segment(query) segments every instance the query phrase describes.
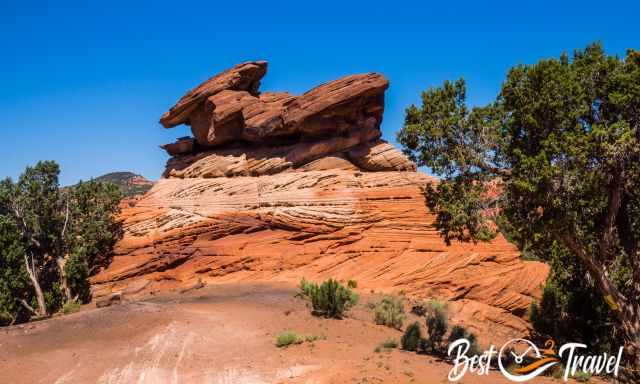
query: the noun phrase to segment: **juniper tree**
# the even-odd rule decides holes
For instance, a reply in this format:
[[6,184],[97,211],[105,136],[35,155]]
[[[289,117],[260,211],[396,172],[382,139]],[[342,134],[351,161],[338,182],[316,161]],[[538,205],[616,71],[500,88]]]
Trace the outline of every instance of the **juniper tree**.
[[16,182],[6,179],[0,182],[0,312],[3,324],[26,320],[30,315],[45,316],[60,308],[63,302],[79,299],[86,300],[89,296],[88,277],[107,262],[111,249],[121,234],[120,224],[114,220],[121,196],[117,187],[111,184],[92,181],[61,189],[58,182],[59,168],[55,162],[44,161],[26,169]]
[[[630,49],[624,58],[607,55],[598,43],[568,55],[543,60],[531,65],[518,65],[510,70],[495,101],[483,107],[468,108],[466,104],[466,87],[463,79],[423,92],[421,107],[412,106],[407,109],[404,126],[397,136],[406,153],[420,165],[430,167],[442,180],[425,188],[429,206],[437,211],[436,225],[447,242],[456,239],[466,241],[488,240],[497,234],[496,222],[507,226],[518,243],[540,257],[548,257],[554,248],[565,264],[580,263],[612,311],[624,336],[628,363],[627,378],[640,368],[640,259],[638,244],[640,236],[640,73],[640,54]],[[617,284],[611,276],[627,267],[630,272],[627,280]]]

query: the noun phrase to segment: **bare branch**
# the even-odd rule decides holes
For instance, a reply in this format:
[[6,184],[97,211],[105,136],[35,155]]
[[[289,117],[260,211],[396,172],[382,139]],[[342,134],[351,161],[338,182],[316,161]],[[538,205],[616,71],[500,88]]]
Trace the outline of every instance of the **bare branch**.
[[11,202],[11,207],[16,218],[22,226],[23,234],[25,238],[26,238],[37,247],[41,247],[41,243],[36,238],[32,232],[30,231],[25,218],[22,214],[18,206],[15,202]]
[[492,166],[482,161],[478,160],[479,161],[476,161],[474,165],[486,172],[495,173],[493,174],[507,178],[511,176],[511,171],[508,169],[500,168]]
[[[32,280],[35,279],[34,272],[33,274],[32,268],[30,265],[26,254],[24,254],[24,258],[25,264],[26,269],[29,276]],[[32,260],[33,262],[33,257]]]
[[64,241],[64,237],[66,232],[69,218],[69,202],[67,198],[66,202],[65,219],[63,227],[61,234],[62,241]]
[[33,314],[37,316],[38,314],[35,309],[30,306],[24,299],[19,300],[19,301],[22,305],[25,308]]

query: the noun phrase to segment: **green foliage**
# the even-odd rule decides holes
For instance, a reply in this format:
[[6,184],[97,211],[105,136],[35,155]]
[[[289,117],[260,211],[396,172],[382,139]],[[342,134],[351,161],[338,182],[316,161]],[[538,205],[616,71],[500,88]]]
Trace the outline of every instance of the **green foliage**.
[[[551,270],[543,291],[542,297],[539,303],[533,303],[530,312],[530,320],[535,330],[541,334],[551,336],[559,344],[570,342],[578,342],[586,344],[590,350],[599,353],[605,352],[609,353],[616,352],[619,346],[623,344],[623,337],[619,328],[615,326],[616,318],[581,264],[571,264],[567,265],[562,261],[569,257],[563,254],[561,248],[555,247],[550,250],[551,254],[550,265]],[[628,267],[618,267],[613,270],[618,273],[611,276],[617,285],[624,287],[624,282],[630,280]]]
[[68,301],[89,299],[88,277],[101,266],[106,265],[113,246],[121,235],[120,223],[113,221],[121,196],[116,186],[92,181],[67,188],[60,188],[58,181],[59,167],[55,162],[43,161],[26,169],[16,182],[10,179],[3,180],[0,184],[0,310],[2,324],[27,321],[32,315],[44,316],[57,311]]
[[356,280],[350,279],[347,284],[348,288],[353,289],[357,288],[358,285]]
[[327,336],[323,335],[308,335],[304,337],[304,341],[312,343],[319,340],[325,340]]
[[583,370],[579,370],[571,377],[575,380],[579,382],[586,382],[590,381],[592,375],[588,372],[582,371]]
[[426,308],[424,304],[420,303],[413,305],[411,309],[411,313],[415,314],[417,316],[421,317],[425,315],[426,313]]
[[83,302],[87,302],[90,298],[90,286],[88,281],[89,273],[89,267],[85,256],[81,252],[81,250],[76,250],[76,252],[72,253],[70,257],[67,261],[64,267],[64,272],[67,277],[70,290]]
[[434,316],[439,314],[446,315],[447,307],[446,303],[437,299],[428,299],[424,304],[425,317]]
[[417,351],[420,344],[420,340],[422,339],[422,334],[419,322],[415,322],[408,326],[405,331],[401,339],[401,349],[409,351]]
[[301,344],[304,340],[298,336],[295,332],[291,331],[284,331],[276,336],[275,345],[280,348],[290,346],[288,345]]
[[29,287],[28,277],[25,268],[23,259],[24,249],[17,226],[12,222],[8,216],[0,214],[0,326],[26,321],[30,315],[24,307],[20,304],[19,300],[23,300],[30,305],[35,305],[33,302],[33,295]]
[[382,346],[385,348],[391,348],[389,349],[397,348],[398,346],[398,342],[394,339],[388,339],[382,343]]
[[79,302],[75,301],[67,301],[62,307],[62,311],[65,315],[68,314],[74,313],[80,310],[81,309],[81,305]]
[[451,330],[450,334],[447,341],[449,345],[450,344],[455,341],[462,338],[469,340],[470,346],[469,350],[467,353],[468,356],[479,355],[481,354],[476,335],[466,329],[462,326],[454,325]]
[[121,224],[113,219],[118,209],[118,205],[122,197],[118,187],[112,184],[93,181],[77,183],[73,188],[66,190],[64,195],[65,217],[68,217],[64,241],[64,251],[67,256],[65,271],[72,296],[77,297],[84,301],[88,300],[90,296],[87,278],[103,267],[109,265],[112,247],[122,234]]
[[309,281],[305,278],[303,277],[300,282],[299,285],[299,290],[300,290],[299,294],[304,297],[310,297],[311,292],[315,285],[314,283]]
[[479,210],[478,207],[483,205],[483,196],[487,193],[484,185],[480,183],[470,183],[464,176],[453,176],[449,182],[436,184],[435,188],[432,182],[426,185],[425,193],[428,197],[427,204],[430,209],[438,212],[435,223],[436,228],[443,232],[445,243],[450,244],[453,239],[464,241],[475,240],[487,241],[492,239],[496,232],[486,219],[486,210]]
[[110,262],[109,257],[111,248],[122,235],[121,223],[114,221],[114,215],[118,210],[118,205],[122,197],[117,186],[109,183],[90,181],[78,183],[74,188],[67,191],[67,201],[70,211],[70,217],[66,239],[69,249],[84,258],[92,274],[98,268],[106,265]]
[[400,297],[387,296],[382,299],[380,303],[375,306],[375,323],[379,325],[384,325],[392,328],[399,329],[401,328],[406,317],[404,311],[404,299]]
[[342,318],[345,312],[357,303],[359,297],[350,289],[345,287],[336,280],[332,279],[328,279],[319,286],[302,278],[300,285],[301,294],[311,299],[312,308],[314,314],[327,317]]
[[432,352],[436,352],[441,348],[443,340],[448,328],[448,323],[445,304],[436,300],[429,300],[426,305],[426,314],[425,314],[428,338],[428,347]]
[[487,240],[496,234],[492,222],[498,222],[529,257],[545,260],[555,257],[564,268],[579,263],[600,296],[608,300],[610,313],[622,327],[597,328],[604,332],[617,328],[627,330],[624,339],[638,353],[630,357],[637,369],[640,365],[640,329],[634,317],[640,310],[640,243],[640,113],[640,55],[631,49],[625,58],[607,55],[598,43],[576,51],[571,58],[565,54],[556,59],[545,59],[531,65],[518,65],[510,70],[494,103],[469,110],[466,105],[466,88],[463,79],[423,92],[421,107],[412,106],[407,109],[404,126],[397,136],[405,152],[421,166],[427,166],[443,178],[437,186],[431,185],[425,190],[429,204],[439,213],[436,223],[445,240]]
[[394,339],[387,339],[378,345],[374,351],[377,352],[382,352],[383,350],[387,350],[391,349],[398,348],[398,342]]

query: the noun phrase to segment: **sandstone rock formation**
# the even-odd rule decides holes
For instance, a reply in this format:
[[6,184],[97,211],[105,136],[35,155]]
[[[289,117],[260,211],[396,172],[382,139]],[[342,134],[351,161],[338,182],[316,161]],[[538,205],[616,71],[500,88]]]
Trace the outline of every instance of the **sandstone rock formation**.
[[425,184],[438,181],[416,170],[415,165],[393,146],[379,139],[387,80],[379,74],[354,75],[319,86],[301,96],[278,93],[258,93],[259,80],[266,73],[266,62],[244,63],[211,78],[185,96],[160,119],[167,128],[182,123],[190,124],[194,136],[164,147],[172,156],[162,177],[146,195],[122,211],[126,236],[118,243],[113,263],[93,279],[94,298],[118,292],[146,292],[231,281],[256,280],[298,281],[303,276],[309,279],[357,279],[360,288],[394,292],[402,291],[415,298],[437,297],[451,300],[452,317],[478,331],[502,337],[521,334],[529,328],[524,318],[533,298],[538,296],[548,270],[543,263],[521,261],[517,249],[501,237],[488,244],[444,243],[434,227],[434,213],[428,210],[422,193]]

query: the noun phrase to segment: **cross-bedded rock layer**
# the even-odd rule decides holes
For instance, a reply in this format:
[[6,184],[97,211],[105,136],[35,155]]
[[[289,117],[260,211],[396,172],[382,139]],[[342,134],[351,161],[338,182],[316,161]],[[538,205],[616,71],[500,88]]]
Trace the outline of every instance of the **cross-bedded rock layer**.
[[319,280],[330,277],[357,280],[360,288],[394,292],[403,291],[413,298],[437,297],[450,300],[453,321],[465,323],[478,332],[506,337],[526,332],[525,314],[549,271],[543,263],[521,261],[517,249],[501,237],[487,244],[455,243],[447,247],[434,227],[434,215],[426,206],[423,193],[425,184],[438,181],[416,170],[415,165],[391,145],[379,139],[387,80],[379,74],[357,75],[326,83],[300,96],[277,93],[258,93],[259,80],[266,73],[266,62],[243,63],[208,80],[184,96],[160,121],[167,127],[190,123],[195,139],[187,138],[165,147],[171,155],[164,176],[146,195],[122,210],[126,236],[118,243],[113,263],[93,279],[95,298],[122,291],[126,296],[152,290],[179,289],[197,284],[247,280],[297,281],[302,277]]

